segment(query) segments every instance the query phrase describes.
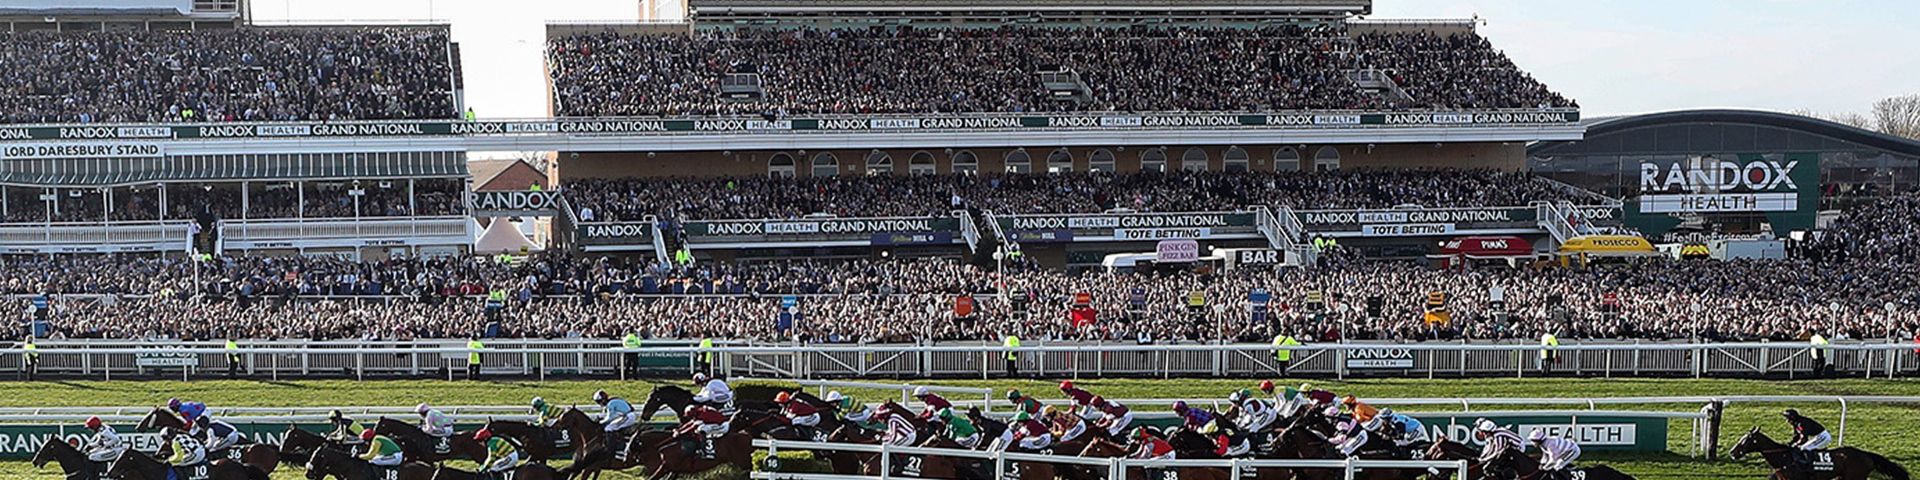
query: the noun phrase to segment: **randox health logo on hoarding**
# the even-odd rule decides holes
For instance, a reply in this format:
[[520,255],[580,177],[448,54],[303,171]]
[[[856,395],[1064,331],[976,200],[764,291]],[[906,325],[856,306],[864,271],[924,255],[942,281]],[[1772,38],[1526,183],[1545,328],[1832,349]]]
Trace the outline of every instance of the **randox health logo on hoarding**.
[[1691,156],[1683,160],[1645,160],[1638,163],[1637,180],[1641,194],[1624,204],[1623,224],[1657,238],[1681,223],[1684,217],[1722,215],[1764,214],[1775,235],[1784,238],[1792,231],[1812,229],[1820,201],[1820,155],[1812,153],[1708,154]]

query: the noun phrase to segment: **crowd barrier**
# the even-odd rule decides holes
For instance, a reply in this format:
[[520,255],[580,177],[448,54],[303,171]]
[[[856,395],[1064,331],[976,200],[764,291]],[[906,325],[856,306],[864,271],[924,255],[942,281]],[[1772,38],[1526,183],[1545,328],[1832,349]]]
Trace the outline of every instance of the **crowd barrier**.
[[1339,460],[1256,460],[1252,459],[1182,460],[1145,460],[1121,458],[1094,458],[1074,456],[1070,454],[1052,455],[1006,452],[838,443],[754,440],[755,447],[768,449],[770,459],[781,449],[818,450],[876,453],[881,464],[879,476],[859,476],[770,472],[755,472],[752,477],[758,479],[808,480],[830,480],[907,478],[894,473],[893,463],[897,456],[903,461],[914,462],[916,457],[929,456],[978,459],[993,462],[993,479],[1018,479],[1019,463],[1040,463],[1105,468],[1107,473],[1102,476],[1112,480],[1125,480],[1127,470],[1139,468],[1149,469],[1193,467],[1228,469],[1232,479],[1243,478],[1241,473],[1263,468],[1311,469],[1341,470],[1344,479],[1352,480],[1357,472],[1369,469],[1441,469],[1454,471],[1466,479],[1468,464],[1464,461],[1368,460],[1351,459]]
[[[1052,378],[1107,377],[1390,377],[1415,378],[1564,375],[1603,377],[1624,376],[1805,378],[1815,376],[1890,377],[1920,373],[1920,357],[1912,343],[1885,341],[1852,341],[1818,347],[1802,342],[1744,343],[1568,342],[1552,349],[1529,343],[1385,342],[1315,343],[1290,348],[1290,362],[1280,362],[1269,344],[1168,344],[1032,342],[1012,352],[995,343],[973,342],[927,344],[758,344],[735,342],[704,349],[685,341],[649,341],[640,349],[625,349],[617,341],[584,339],[526,340],[487,339],[483,350],[468,350],[464,339],[404,341],[243,341],[231,352],[217,342],[69,340],[40,342],[34,367],[38,375],[109,378],[126,375],[182,378],[223,376],[232,365],[235,375],[250,378],[313,377],[456,377],[465,373],[470,355],[478,353],[481,375],[526,377],[651,375],[676,376],[703,369],[730,375],[793,378],[987,378],[1007,376],[1011,362],[1021,376]],[[19,344],[0,349],[0,368],[25,369],[27,360]]]

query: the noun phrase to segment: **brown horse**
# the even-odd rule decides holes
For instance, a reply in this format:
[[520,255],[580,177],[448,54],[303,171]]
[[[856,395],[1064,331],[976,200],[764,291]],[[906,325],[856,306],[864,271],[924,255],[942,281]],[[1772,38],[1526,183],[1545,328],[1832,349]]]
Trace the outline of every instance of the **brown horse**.
[[[1533,458],[1517,451],[1509,450],[1483,465],[1483,478],[1489,480],[1543,480],[1547,478],[1539,468],[1537,461]],[[1590,480],[1633,480],[1633,477],[1605,465],[1597,465],[1589,467],[1574,468],[1572,473],[1578,473],[1570,477],[1563,476],[1559,478],[1580,478]],[[1867,478],[1862,474],[1861,479]]]
[[[316,450],[313,456],[306,464],[306,479],[311,480],[322,480],[328,476],[332,476],[337,480],[359,480],[385,478],[382,474],[388,467],[375,466],[348,453],[322,448]],[[396,469],[397,480],[432,480],[434,473],[434,467],[425,463],[414,461],[407,461]]]
[[[1079,452],[1079,456],[1091,458],[1111,458],[1128,456],[1131,451],[1128,447],[1106,439],[1093,439]],[[1217,468],[1182,467],[1173,470],[1175,480],[1231,480],[1229,471]],[[1164,473],[1164,469],[1136,469],[1127,470],[1126,475],[1127,480],[1168,480]]]
[[[268,473],[272,472],[278,467],[280,460],[278,449],[270,445],[254,443],[252,439],[243,435],[240,443],[223,450],[207,452],[207,459],[219,459],[236,461]],[[136,426],[135,431],[140,432],[156,431],[163,428],[171,428],[183,432],[187,430],[185,421],[168,410],[161,408],[155,408]]]
[[107,476],[128,480],[169,480],[170,469],[174,474],[172,478],[186,478],[203,477],[212,480],[268,480],[268,474],[256,468],[228,460],[216,460],[185,468],[177,468],[160,462],[142,453],[128,449],[108,469]]
[[[649,469],[653,472],[648,478],[657,480],[666,476],[701,473],[723,465],[731,465],[740,472],[750,472],[753,450],[752,438],[741,432],[731,432],[717,439],[707,439],[704,434],[697,433],[676,436],[673,432],[655,430],[639,433],[628,444],[628,458]],[[705,458],[701,451],[711,449],[712,459]]]
[[55,437],[49,437],[36,452],[31,461],[34,468],[43,468],[49,462],[58,463],[66,479],[83,480],[103,479],[112,462],[94,462],[72,444]]
[[1880,455],[1851,447],[1809,452],[1822,466],[1806,466],[1796,459],[1798,448],[1778,443],[1767,436],[1756,426],[1738,441],[1729,453],[1733,458],[1738,459],[1750,453],[1757,453],[1775,470],[1772,478],[1783,480],[1794,479],[1823,480],[1863,480],[1877,472],[1895,480],[1909,480],[1909,474],[1904,468]]
[[479,462],[486,458],[486,448],[482,443],[473,440],[471,432],[457,432],[446,439],[449,445],[449,451],[440,454],[436,446],[440,439],[428,435],[417,426],[387,417],[381,417],[374,428],[376,434],[394,439],[402,449],[404,457],[410,460],[434,464],[451,459],[463,459]]
[[583,453],[589,439],[596,439],[603,429],[578,409],[570,409],[550,427],[536,426],[527,422],[492,419],[483,427],[495,435],[507,438],[518,444],[531,462],[542,462],[571,454],[576,458]]
[[349,446],[331,441],[320,435],[290,425],[284,434],[279,449],[279,456],[283,462],[291,463],[300,462],[304,459],[310,459],[314,451],[321,448],[326,448],[346,452],[350,450]]
[[[514,468],[511,472],[513,480],[553,480],[561,477],[554,469],[543,464],[531,463]],[[469,472],[442,465],[435,470],[431,480],[491,480],[491,476],[475,472]]]

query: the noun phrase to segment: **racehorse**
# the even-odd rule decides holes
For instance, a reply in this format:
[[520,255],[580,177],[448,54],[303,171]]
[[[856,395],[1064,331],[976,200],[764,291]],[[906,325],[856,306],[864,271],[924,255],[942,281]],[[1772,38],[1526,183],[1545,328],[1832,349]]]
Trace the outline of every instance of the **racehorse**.
[[[1537,460],[1516,450],[1507,450],[1483,466],[1483,478],[1490,480],[1548,480],[1540,469]],[[1605,465],[1596,465],[1588,467],[1572,468],[1577,473],[1571,478],[1581,478],[1587,480],[1633,480],[1633,477]],[[1862,474],[1861,479],[1867,478]]]
[[[1102,438],[1094,438],[1079,452],[1079,456],[1093,458],[1110,458],[1127,456],[1131,451],[1130,447]],[[1217,468],[1206,468],[1184,467],[1175,469],[1175,479],[1180,480],[1231,480],[1229,471]],[[1166,480],[1163,475],[1149,475],[1149,469],[1129,469],[1126,473],[1127,480]],[[1150,469],[1158,471],[1163,469]]]
[[268,474],[256,468],[229,460],[216,460],[185,468],[177,468],[160,462],[140,452],[129,449],[123,453],[109,468],[107,473],[109,477],[131,480],[162,480],[195,478],[202,477],[212,480],[269,480]]
[[49,437],[36,452],[31,461],[34,468],[42,468],[49,462],[57,463],[63,472],[64,478],[75,480],[93,480],[106,478],[105,474],[111,465],[111,462],[93,462],[82,452],[73,445],[56,437]]
[[561,457],[570,453],[576,457],[584,452],[588,440],[596,438],[604,430],[578,409],[568,409],[552,427],[536,426],[528,422],[507,420],[490,419],[483,428],[498,436],[510,439],[527,455],[527,460],[538,463]]
[[[239,443],[227,449],[207,452],[207,459],[216,459],[235,460],[270,474],[278,465],[280,460],[277,448],[263,444],[258,444],[243,435]],[[171,428],[184,433],[187,429],[186,422],[171,412],[162,408],[154,408],[136,427],[135,431],[140,432],[154,431],[164,428]]]
[[[650,480],[678,474],[695,474],[707,471],[722,465],[731,465],[740,472],[750,472],[754,450],[751,437],[741,432],[731,432],[716,439],[710,439],[700,433],[676,436],[673,432],[655,430],[639,433],[629,442],[627,458],[651,470]],[[711,460],[701,453],[710,449]]]
[[[560,478],[555,470],[543,464],[537,463],[528,463],[515,468],[510,471],[512,480],[552,480]],[[442,465],[433,471],[432,480],[490,480],[494,478],[488,474],[469,472]]]
[[346,445],[331,441],[320,435],[290,425],[284,435],[278,453],[281,460],[288,463],[299,462],[303,459],[310,459],[314,451],[321,448],[326,448],[349,453],[350,448]]
[[[1324,459],[1337,457],[1337,453],[1330,442],[1323,437],[1306,422],[1296,421],[1290,426],[1284,429],[1280,433],[1267,448],[1266,458],[1285,459]],[[1279,469],[1280,471],[1292,473],[1302,480],[1328,480],[1342,477],[1340,473],[1327,469]]]
[[[1481,466],[1478,459],[1480,452],[1465,444],[1453,441],[1442,435],[1438,440],[1429,445],[1422,459],[1428,460],[1447,461],[1465,460],[1468,464],[1468,469],[1465,480],[1477,479],[1482,477]],[[1453,470],[1446,470],[1441,473],[1441,478],[1445,478],[1453,474]]]
[[1845,447],[1807,453],[1820,460],[1818,468],[1801,464],[1795,457],[1799,454],[1796,447],[1780,444],[1767,436],[1756,426],[1738,441],[1729,453],[1733,458],[1738,459],[1749,453],[1759,453],[1775,471],[1772,478],[1781,479],[1804,478],[1814,480],[1864,480],[1877,471],[1894,480],[1909,480],[1909,474],[1904,468],[1881,455],[1850,447]]
[[978,407],[970,407],[966,413],[967,417],[982,434],[984,439],[996,439],[1001,437],[1008,428],[1007,423],[982,414]]
[[[853,475],[861,473],[861,466],[878,455],[873,453],[855,452],[840,450],[814,451],[816,458],[822,457],[822,452],[835,473],[843,475]],[[880,443],[878,433],[868,429],[850,425],[844,425],[829,434],[827,441],[834,443],[846,443],[872,445]]]
[[[956,479],[961,470],[947,457],[896,456],[891,465],[895,471],[889,476]],[[877,453],[838,451],[827,456],[837,474],[876,476],[880,474],[882,464]],[[876,432],[851,425],[845,425],[828,436],[828,442],[873,445],[880,444],[883,440]]]
[[[388,467],[375,466],[350,454],[323,448],[316,450],[313,456],[306,464],[306,479],[311,480],[321,480],[330,475],[337,480],[352,480],[383,479],[387,477],[378,474],[386,472]],[[415,461],[407,461],[396,469],[396,480],[432,480],[434,473],[434,467],[426,463]]]
[[473,440],[471,432],[457,432],[447,438],[449,450],[444,454],[438,452],[436,446],[440,440],[427,434],[415,425],[382,416],[373,428],[376,434],[394,439],[402,449],[404,457],[410,460],[434,464],[450,459],[466,459],[479,462],[486,458],[486,447],[479,442]]

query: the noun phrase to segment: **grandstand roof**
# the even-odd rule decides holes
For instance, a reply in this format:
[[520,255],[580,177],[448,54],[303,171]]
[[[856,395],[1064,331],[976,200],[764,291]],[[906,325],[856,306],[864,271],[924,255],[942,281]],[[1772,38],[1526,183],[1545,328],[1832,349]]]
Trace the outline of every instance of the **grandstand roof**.
[[[1697,147],[1703,141],[1715,149],[1738,150],[1810,150],[1846,148],[1842,143],[1867,147],[1903,155],[1920,157],[1920,140],[1899,137],[1806,116],[1770,111],[1727,109],[1700,109],[1671,111],[1636,115],[1596,117],[1582,121],[1587,128],[1585,140],[1574,142],[1537,142],[1529,147],[1529,156],[1547,156],[1577,153],[1625,152]],[[1714,135],[1726,132],[1713,127],[1763,127],[1787,133],[1765,138],[1758,136]],[[1694,145],[1681,147],[1678,140],[1660,137],[1661,133],[1682,131]],[[1645,138],[1626,138],[1625,133],[1652,132]]]
[[474,191],[518,191],[527,190],[534,184],[546,185],[549,183],[544,173],[523,160],[514,159],[510,160],[476,160],[468,162],[468,167],[473,179]]

